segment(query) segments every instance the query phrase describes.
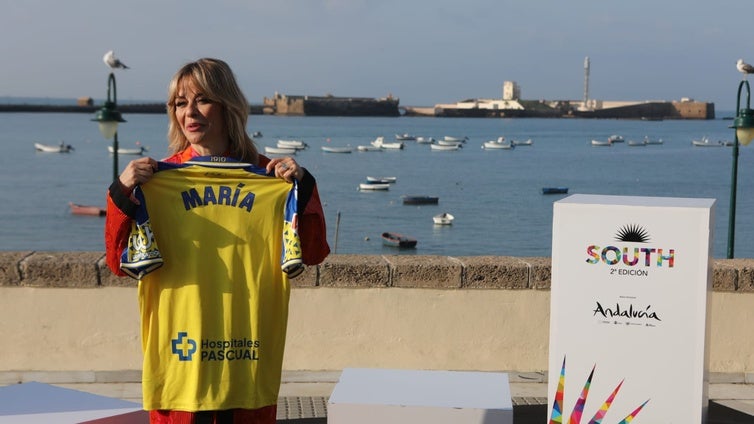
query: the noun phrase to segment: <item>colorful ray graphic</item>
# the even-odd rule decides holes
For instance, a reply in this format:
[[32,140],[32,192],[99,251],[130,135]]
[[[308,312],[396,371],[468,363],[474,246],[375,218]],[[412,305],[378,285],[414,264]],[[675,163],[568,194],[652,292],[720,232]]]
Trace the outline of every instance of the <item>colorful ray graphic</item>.
[[[549,424],[563,424],[563,407],[565,376],[566,358],[564,357],[559,378],[558,384],[553,403],[552,411]],[[574,406],[567,424],[580,424],[586,402],[594,375],[596,366],[594,365],[586,381],[579,397]],[[601,424],[603,420],[619,391],[624,381],[621,381],[604,402],[599,410],[597,411],[588,424]],[[633,420],[649,401],[648,399],[617,424],[628,424]]]

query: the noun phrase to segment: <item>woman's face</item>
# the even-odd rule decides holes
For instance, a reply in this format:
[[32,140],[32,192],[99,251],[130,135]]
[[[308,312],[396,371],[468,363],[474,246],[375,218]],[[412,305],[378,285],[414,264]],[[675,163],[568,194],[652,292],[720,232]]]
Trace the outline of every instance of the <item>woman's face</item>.
[[199,154],[206,155],[219,155],[225,153],[228,148],[228,134],[223,115],[223,106],[211,100],[202,93],[197,85],[190,79],[180,84],[175,101],[175,115],[184,136]]

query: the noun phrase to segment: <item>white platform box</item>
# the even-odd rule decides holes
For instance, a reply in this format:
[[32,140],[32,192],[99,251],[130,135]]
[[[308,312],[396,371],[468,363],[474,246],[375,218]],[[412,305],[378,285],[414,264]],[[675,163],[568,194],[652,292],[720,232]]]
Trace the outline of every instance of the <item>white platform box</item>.
[[422,423],[445,424],[508,424],[513,422],[513,410],[508,377],[507,373],[484,372],[405,370],[348,368],[343,371],[329,399],[327,424],[413,424]]
[[711,245],[714,222],[714,199],[584,195],[573,195],[554,203],[553,230],[548,395],[548,417],[567,423],[571,416],[581,417],[581,422],[589,422],[595,415],[604,423],[631,422],[635,424],[704,423],[708,403],[709,295],[711,288]]

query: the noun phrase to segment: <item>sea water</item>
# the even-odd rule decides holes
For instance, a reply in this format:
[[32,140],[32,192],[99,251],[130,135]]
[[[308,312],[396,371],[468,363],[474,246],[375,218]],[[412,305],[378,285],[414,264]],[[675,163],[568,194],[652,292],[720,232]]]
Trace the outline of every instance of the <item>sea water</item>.
[[[555,119],[282,117],[252,115],[249,120],[248,133],[260,131],[259,148],[275,145],[278,139],[301,139],[310,146],[294,157],[316,177],[327,220],[327,239],[336,253],[374,254],[550,256],[553,203],[566,195],[542,195],[542,187],[567,186],[570,193],[709,198],[715,199],[714,257],[726,256],[732,157],[732,147],[692,147],[692,139],[732,140],[733,134],[726,119],[653,121],[627,120]],[[0,193],[0,249],[7,251],[104,251],[104,217],[71,215],[68,202],[104,206],[106,192],[113,175],[113,157],[106,149],[113,141],[103,139],[88,113],[1,113],[0,118]],[[754,202],[754,148],[740,147],[736,232],[736,257],[754,257],[754,217],[751,213]],[[167,156],[166,115],[128,114],[119,128],[120,147],[135,147],[136,141],[150,149],[147,154],[158,159]],[[358,152],[357,145],[367,145],[380,135],[390,142],[403,133],[439,139],[445,136],[469,137],[459,151],[432,151],[428,145],[407,141],[403,150]],[[403,250],[382,246],[380,234],[387,231],[403,233],[419,240],[416,249]],[[398,178],[388,191],[358,191],[358,186],[369,176],[389,176]],[[519,140],[532,139],[534,144],[509,150],[483,150],[482,143],[502,137]],[[33,143],[58,144],[62,141],[76,148],[69,154],[35,152]],[[404,195],[439,196],[438,205],[403,205]],[[591,139],[605,140],[612,134],[621,134],[626,142],[609,147],[591,147]],[[452,226],[436,226],[431,217],[444,211],[456,216]],[[663,144],[631,148],[627,141],[646,138],[663,139]],[[352,146],[352,154],[322,152],[321,146]],[[118,172],[137,156],[119,155]]]

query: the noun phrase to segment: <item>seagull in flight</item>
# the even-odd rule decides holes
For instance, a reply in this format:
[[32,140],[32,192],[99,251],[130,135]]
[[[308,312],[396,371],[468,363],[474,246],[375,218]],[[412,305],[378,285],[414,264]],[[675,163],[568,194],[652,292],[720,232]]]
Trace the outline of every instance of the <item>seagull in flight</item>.
[[754,66],[744,62],[743,59],[738,59],[737,63],[737,67],[738,71],[744,74],[744,79],[749,74],[750,74],[754,73]]
[[112,69],[129,69],[129,67],[127,66],[114,56],[112,49],[104,55],[103,60],[106,65]]

